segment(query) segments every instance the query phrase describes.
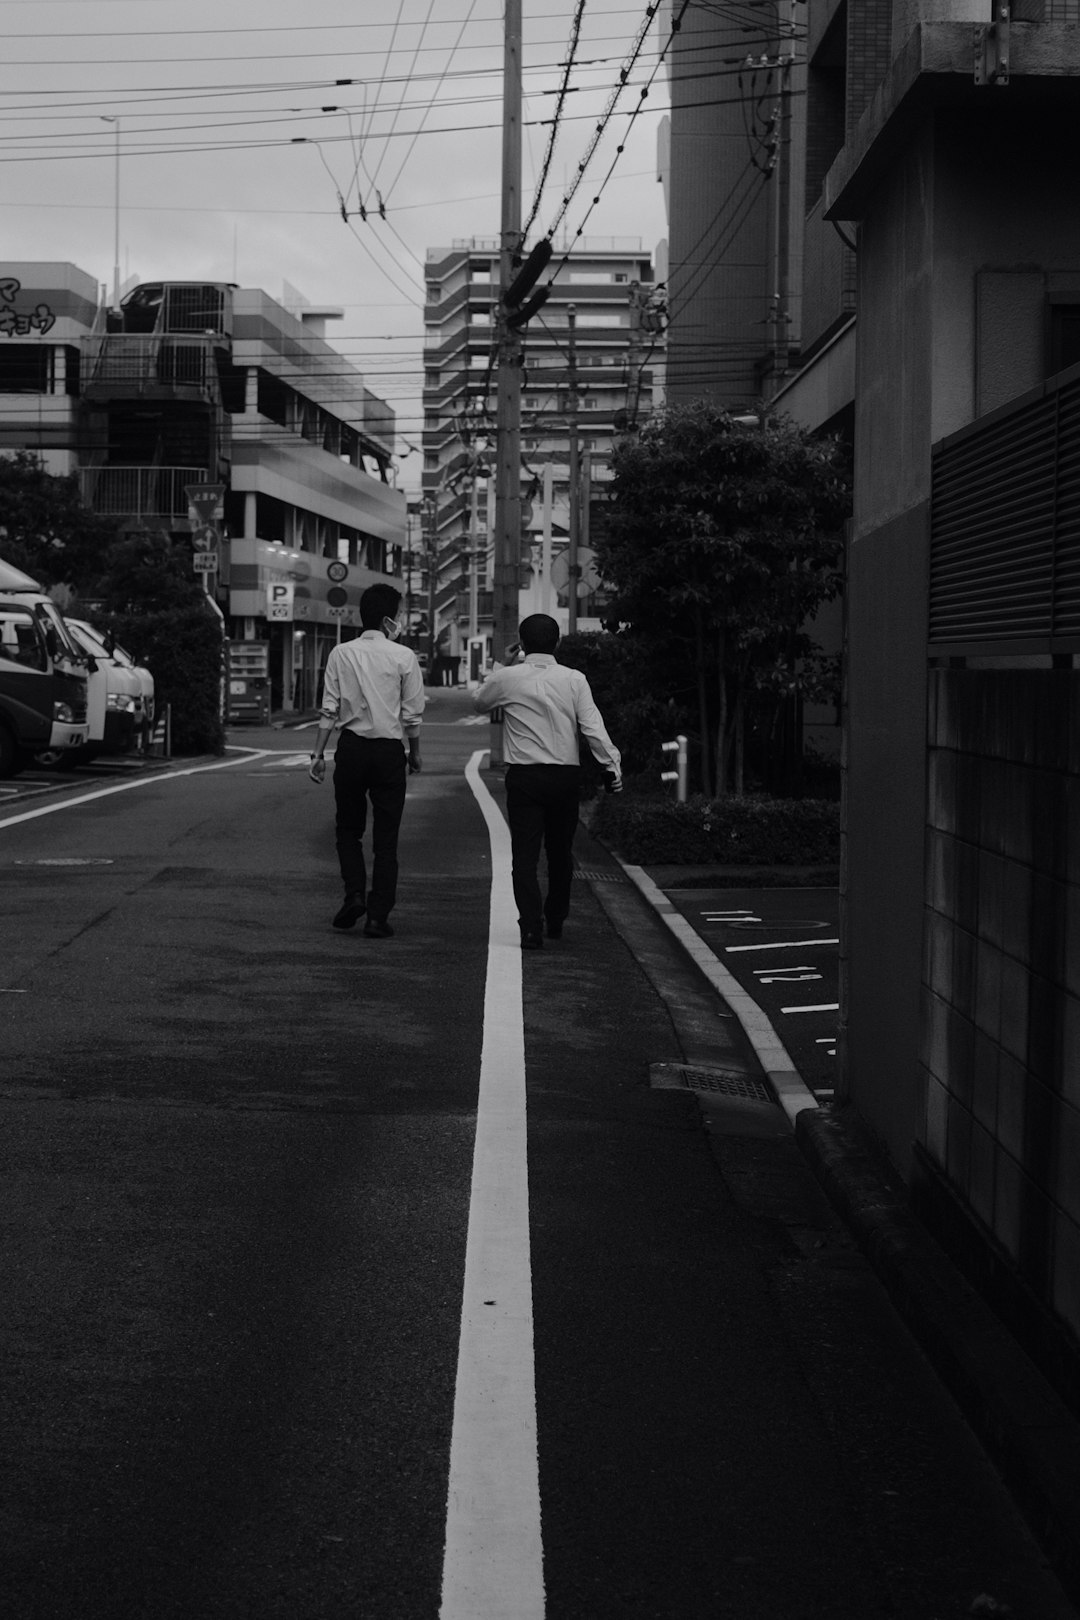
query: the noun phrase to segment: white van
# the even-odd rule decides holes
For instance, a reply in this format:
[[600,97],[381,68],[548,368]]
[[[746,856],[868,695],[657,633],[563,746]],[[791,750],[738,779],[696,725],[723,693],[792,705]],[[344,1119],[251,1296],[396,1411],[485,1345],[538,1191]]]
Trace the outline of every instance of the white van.
[[0,778],[16,774],[42,749],[71,750],[86,744],[88,734],[87,717],[89,659],[74,641],[58,609],[30,576],[0,560]]
[[132,672],[110,658],[103,645],[77,621],[68,619],[66,623],[74,641],[88,658],[88,739],[84,745],[56,760],[45,756],[37,756],[42,763],[58,763],[65,768],[90,761],[100,754],[121,754],[131,752],[137,741],[136,709],[141,703],[141,685]]
[[93,644],[96,656],[106,657],[135,677],[136,686],[126,686],[135,696],[135,730],[144,740],[154,723],[156,708],[154,676],[148,668],[137,663],[129,652],[113,639],[111,634],[81,619],[66,616],[66,622],[84,641],[89,640]]

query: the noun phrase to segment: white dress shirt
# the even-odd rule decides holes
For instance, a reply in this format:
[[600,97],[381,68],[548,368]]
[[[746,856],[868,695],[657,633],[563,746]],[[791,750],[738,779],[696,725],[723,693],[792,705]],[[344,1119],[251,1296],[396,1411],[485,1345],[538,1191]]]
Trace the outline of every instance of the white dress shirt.
[[415,652],[388,639],[381,631],[364,630],[358,638],[335,646],[329,654],[324,675],[322,714],[324,722],[365,737],[403,740],[418,733],[425,702],[423,679]]
[[481,714],[500,707],[504,712],[504,755],[507,764],[579,765],[578,729],[588,741],[591,752],[601,766],[621,776],[621,755],[608,735],[587,680],[580,671],[558,664],[553,654],[529,653],[521,663],[495,669],[474,697],[474,708]]

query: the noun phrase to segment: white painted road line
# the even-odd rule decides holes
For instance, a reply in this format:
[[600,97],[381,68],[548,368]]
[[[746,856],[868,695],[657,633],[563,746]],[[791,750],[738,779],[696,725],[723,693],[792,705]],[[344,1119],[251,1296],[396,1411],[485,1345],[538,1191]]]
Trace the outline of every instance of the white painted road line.
[[541,1620],[545,1612],[539,1491],[527,1165],[525,1072],[520,943],[510,877],[510,843],[507,825],[478,772],[485,750],[473,753],[465,774],[487,824],[493,856],[482,1052],[451,1448],[440,1620]]
[[726,953],[772,950],[791,948],[808,948],[824,946],[839,946],[839,938],[819,938],[809,940],[779,941],[746,945],[729,945],[724,947]]
[[274,751],[262,749],[244,748],[238,757],[206,765],[201,765],[163,773],[157,773],[68,798],[0,820],[0,828],[11,826],[112,795],[153,784],[223,769],[247,763]]
[[824,1004],[785,1007],[781,1008],[781,1012],[788,1014],[826,1012],[839,1010],[839,1002],[838,1003]]

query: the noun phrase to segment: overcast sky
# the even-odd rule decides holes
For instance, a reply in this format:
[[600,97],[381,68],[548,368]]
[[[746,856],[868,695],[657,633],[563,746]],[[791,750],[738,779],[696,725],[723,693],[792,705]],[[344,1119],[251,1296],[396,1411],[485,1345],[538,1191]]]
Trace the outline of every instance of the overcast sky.
[[[69,260],[111,288],[114,258],[116,126],[104,118],[120,119],[120,277],[236,280],[279,297],[285,280],[311,301],[345,308],[327,335],[399,414],[399,434],[418,443],[424,256],[427,248],[499,232],[502,0],[168,0],[0,0],[4,45],[0,67],[0,212],[6,260]],[[661,187],[656,182],[656,125],[667,101],[666,74],[657,72],[646,104],[639,96],[658,64],[658,18],[562,226],[569,235],[632,238],[651,252],[666,233]],[[645,17],[645,6],[586,0],[575,67],[533,239],[548,231]],[[577,0],[525,0],[524,213],[531,207],[566,58]],[[402,483],[419,483],[418,454],[402,467]]]

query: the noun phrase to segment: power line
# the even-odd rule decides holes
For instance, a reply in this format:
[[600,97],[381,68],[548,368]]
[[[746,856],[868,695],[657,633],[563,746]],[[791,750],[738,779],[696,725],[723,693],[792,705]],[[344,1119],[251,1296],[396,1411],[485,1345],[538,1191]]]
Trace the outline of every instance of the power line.
[[554,153],[562,113],[568,89],[579,38],[582,19],[585,7],[585,0],[578,0],[573,22],[563,78],[558,93],[558,98],[552,120],[548,143],[536,187],[534,200],[527,219],[522,227],[521,240],[525,241],[537,216]]

